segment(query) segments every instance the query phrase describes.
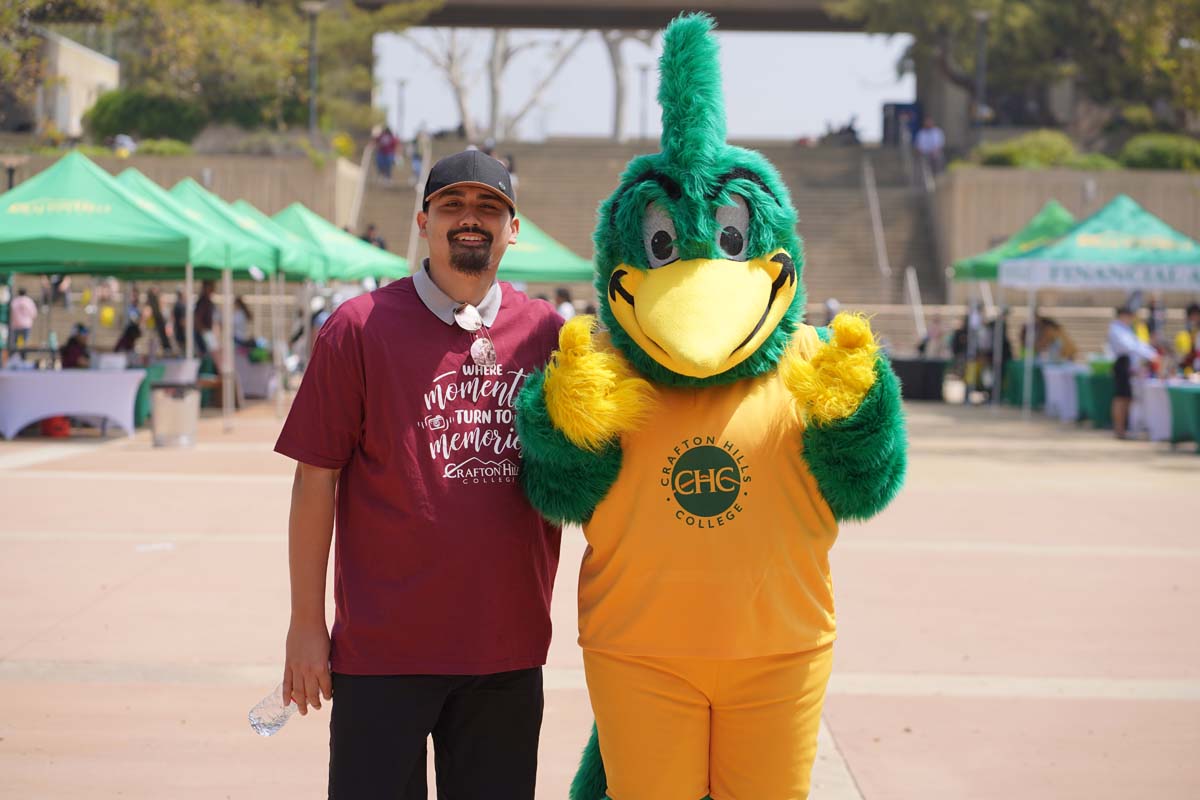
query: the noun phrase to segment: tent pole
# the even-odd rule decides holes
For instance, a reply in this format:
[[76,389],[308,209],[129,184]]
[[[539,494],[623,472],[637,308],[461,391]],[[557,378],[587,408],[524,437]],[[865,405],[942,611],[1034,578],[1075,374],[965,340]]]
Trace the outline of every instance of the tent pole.
[[282,312],[282,294],[285,284],[283,273],[277,271],[274,277],[275,288],[271,295],[272,326],[271,324],[273,359],[277,377],[278,385],[275,395],[275,408],[277,418],[283,418],[284,404],[285,376],[283,354],[284,343],[280,316]]
[[312,301],[315,287],[313,281],[305,281],[303,294],[304,300],[302,311],[302,334],[303,338],[301,350],[302,354],[302,368],[306,368],[309,362],[312,333]]
[[1028,290],[1028,316],[1026,324],[1024,363],[1023,404],[1023,419],[1031,418],[1033,387],[1036,309],[1036,290],[1032,285]]
[[1004,337],[1002,338],[1001,316],[998,309],[993,322],[992,344],[993,356],[992,391],[991,404],[994,411],[999,407],[1003,386],[1003,345],[1008,331],[1003,331]]
[[[255,304],[257,313],[254,318],[253,323],[253,336],[256,340],[262,336],[262,331],[261,318],[263,306],[262,299],[262,292],[263,288],[262,281],[254,281]],[[273,287],[274,277],[269,275],[268,279]]]
[[185,313],[185,358],[189,361],[194,358],[195,354],[194,350],[195,344],[194,340],[195,334],[194,305],[194,268],[190,260],[185,267],[185,287],[184,291]]
[[230,432],[233,428],[233,407],[235,400],[234,356],[233,347],[233,300],[232,269],[225,269],[222,274],[223,307],[221,331],[222,345],[222,362],[221,366],[222,382],[222,403],[223,431]]

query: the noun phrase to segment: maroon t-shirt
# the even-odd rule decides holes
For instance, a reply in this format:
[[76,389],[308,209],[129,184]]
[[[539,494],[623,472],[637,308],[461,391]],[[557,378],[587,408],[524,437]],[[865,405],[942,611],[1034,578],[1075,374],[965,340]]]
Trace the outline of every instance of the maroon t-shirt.
[[525,377],[544,366],[556,344],[561,320],[548,303],[532,300],[504,283],[500,309],[490,330],[497,357],[496,367],[476,367],[468,351],[476,335],[443,321],[425,306],[409,278],[343,303],[320,329],[309,365],[275,449],[283,455],[321,468],[341,469],[336,499],[335,580],[336,615],[332,633],[332,669],[343,674],[489,674],[544,665],[551,634],[550,604],[560,545],[560,529],[544,522],[526,500],[517,480],[519,453],[512,406]]

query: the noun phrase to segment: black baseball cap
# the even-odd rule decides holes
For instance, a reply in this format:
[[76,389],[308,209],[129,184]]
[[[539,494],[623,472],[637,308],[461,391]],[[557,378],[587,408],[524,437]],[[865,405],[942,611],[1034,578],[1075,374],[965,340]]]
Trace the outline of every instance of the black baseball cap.
[[488,189],[500,195],[515,213],[515,196],[510,175],[504,164],[479,150],[468,150],[443,158],[435,163],[430,172],[423,192],[423,210],[427,211],[430,199],[451,186],[473,185]]

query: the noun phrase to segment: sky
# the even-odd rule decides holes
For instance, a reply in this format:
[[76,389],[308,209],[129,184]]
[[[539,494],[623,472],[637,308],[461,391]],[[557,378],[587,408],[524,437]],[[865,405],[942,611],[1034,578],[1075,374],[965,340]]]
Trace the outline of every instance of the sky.
[[[916,95],[913,77],[897,78],[896,64],[909,43],[909,37],[847,34],[755,33],[730,32],[719,34],[729,137],[733,139],[794,139],[821,135],[829,122],[840,128],[855,114],[861,137],[868,142],[880,139],[884,102],[911,102]],[[607,52],[597,32],[590,32],[547,90],[542,103],[523,120],[518,138],[537,141],[550,137],[609,136],[613,110],[612,72]],[[399,34],[376,36],[376,105],[387,110],[389,123],[405,138],[410,138],[422,122],[432,131],[454,127],[459,123],[452,94],[443,76],[417,48]],[[639,66],[650,64],[647,133],[656,138],[660,130],[656,72],[662,37],[656,36],[652,48],[630,40],[623,45],[627,77],[625,135],[640,136],[643,98]],[[533,49],[518,56],[505,73],[503,106],[510,112],[523,104],[550,60],[546,50]],[[458,37],[467,43],[469,74],[475,75],[470,101],[476,120],[482,123],[488,118],[487,88],[482,67],[490,51],[490,30],[459,30]],[[511,41],[554,40],[571,32],[514,30]],[[413,28],[407,34],[428,43],[436,42],[436,32],[428,28]]]

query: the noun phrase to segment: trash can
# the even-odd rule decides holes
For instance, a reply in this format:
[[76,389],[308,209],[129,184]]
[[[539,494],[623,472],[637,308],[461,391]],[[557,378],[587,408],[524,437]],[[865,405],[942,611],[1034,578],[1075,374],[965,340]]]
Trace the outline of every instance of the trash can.
[[154,447],[191,447],[195,442],[200,406],[200,392],[195,383],[161,381],[151,384],[151,420]]

